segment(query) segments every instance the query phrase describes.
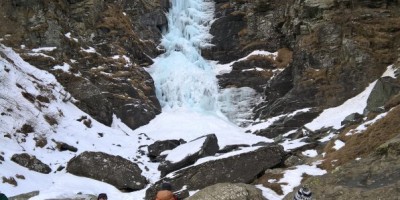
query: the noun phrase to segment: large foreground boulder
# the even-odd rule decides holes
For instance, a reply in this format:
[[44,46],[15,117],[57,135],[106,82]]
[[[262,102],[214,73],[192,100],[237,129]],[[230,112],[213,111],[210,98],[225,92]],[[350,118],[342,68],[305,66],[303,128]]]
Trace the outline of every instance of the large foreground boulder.
[[220,183],[205,188],[191,196],[185,199],[188,200],[206,200],[204,199],[211,200],[267,200],[263,196],[261,190],[257,189],[255,186],[241,183],[231,184],[233,183]]
[[76,175],[90,178],[108,183],[123,191],[134,191],[142,189],[146,186],[147,182],[146,178],[141,175],[142,172],[138,165],[126,159],[119,156],[110,155],[105,153],[99,152],[83,152],[83,153],[71,159],[68,163],[67,168],[67,172]]
[[[168,176],[157,182],[146,191],[146,200],[152,200],[162,182],[167,181],[174,185],[175,189],[182,191],[180,192],[198,190],[219,183],[224,183],[228,182],[233,183],[251,183],[260,173],[281,163],[285,154],[285,153],[281,145],[269,145],[252,149],[251,151],[238,151],[236,155],[232,153],[228,156],[220,155],[220,159],[212,160],[207,162],[183,169],[173,173],[172,176]],[[184,198],[188,196],[180,196]]]

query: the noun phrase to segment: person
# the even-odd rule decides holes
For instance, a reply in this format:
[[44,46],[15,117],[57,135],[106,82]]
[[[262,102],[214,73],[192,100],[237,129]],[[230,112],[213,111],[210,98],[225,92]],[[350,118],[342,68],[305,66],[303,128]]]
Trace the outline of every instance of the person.
[[1,193],[0,194],[0,200],[8,200],[8,199],[5,194]]
[[107,194],[105,193],[100,193],[98,196],[97,200],[107,200],[108,198],[107,199]]
[[172,192],[172,185],[168,182],[163,182],[160,189],[157,193],[156,198],[155,200],[178,200],[177,196]]
[[297,192],[294,197],[293,200],[312,200],[312,193],[307,187],[303,186],[297,191]]

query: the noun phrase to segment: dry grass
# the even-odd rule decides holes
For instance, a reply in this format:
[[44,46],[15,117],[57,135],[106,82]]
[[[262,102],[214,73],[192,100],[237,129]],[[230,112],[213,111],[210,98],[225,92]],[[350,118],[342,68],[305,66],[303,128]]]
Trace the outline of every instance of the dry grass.
[[18,184],[14,177],[11,177],[7,178],[3,176],[2,178],[3,182],[3,183],[7,183],[14,186],[17,186]]
[[385,105],[384,107],[386,111],[387,110],[388,110],[400,104],[400,93],[396,95],[392,97],[391,97]]
[[16,174],[16,178],[18,179],[25,180],[25,176],[18,174]]
[[282,48],[278,50],[278,54],[276,60],[277,64],[276,64],[278,68],[285,68],[292,62],[293,56],[293,52],[286,48]]
[[344,147],[336,151],[331,151],[332,144],[328,144],[325,150],[327,153],[324,162],[322,163],[322,167],[328,170],[332,170],[336,167],[344,164],[357,158],[370,154],[375,151],[377,147],[378,147],[399,134],[400,126],[400,106],[397,106],[384,117],[368,127],[367,130],[362,133],[357,134],[349,136],[344,135],[349,131],[345,131],[341,133],[339,138],[347,144]]
[[239,37],[243,37],[247,35],[248,33],[248,29],[246,28],[243,29],[238,32],[238,35]]
[[267,171],[263,176],[256,180],[253,184],[261,184],[265,187],[269,188],[274,191],[278,194],[281,195],[283,195],[283,191],[281,185],[283,184],[281,183],[271,182],[268,180],[275,180],[277,181],[283,178],[284,173],[275,173],[269,172]]
[[34,128],[29,124],[25,124],[17,131],[25,134],[26,134],[34,132]]
[[42,148],[46,146],[48,142],[47,143],[47,138],[46,138],[42,136],[38,136],[40,137],[35,137],[34,139],[36,143],[35,144],[36,147],[38,147]]
[[104,11],[104,16],[105,16],[97,26],[97,28],[104,28],[110,30],[109,34],[114,34],[121,33],[126,34],[133,33],[132,30],[133,30],[132,25],[128,18],[123,15],[121,10],[118,6],[114,5],[111,5],[106,8],[108,9]]
[[231,8],[231,4],[230,3],[226,3],[224,4],[219,8],[222,9],[227,9]]

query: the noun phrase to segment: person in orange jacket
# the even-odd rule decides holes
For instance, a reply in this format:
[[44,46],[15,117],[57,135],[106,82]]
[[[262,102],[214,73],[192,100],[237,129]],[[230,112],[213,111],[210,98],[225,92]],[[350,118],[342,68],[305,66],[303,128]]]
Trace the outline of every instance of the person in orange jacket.
[[156,199],[154,200],[178,200],[177,196],[172,192],[172,185],[170,183],[166,182],[165,182],[161,184],[161,189],[157,192]]

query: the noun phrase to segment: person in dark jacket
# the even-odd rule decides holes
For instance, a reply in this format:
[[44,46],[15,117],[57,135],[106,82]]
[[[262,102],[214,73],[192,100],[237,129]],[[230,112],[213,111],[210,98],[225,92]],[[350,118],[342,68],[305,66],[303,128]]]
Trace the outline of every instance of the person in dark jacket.
[[312,193],[307,187],[303,186],[297,191],[297,192],[294,197],[293,200],[312,200]]
[[107,199],[107,194],[105,193],[100,193],[98,196],[97,200],[107,200],[108,198]]
[[8,200],[7,196],[5,194],[1,193],[0,194],[0,200]]
[[156,198],[155,200],[178,200],[177,196],[172,192],[172,185],[170,183],[166,182],[165,182],[161,184],[161,188],[160,189],[157,193]]

